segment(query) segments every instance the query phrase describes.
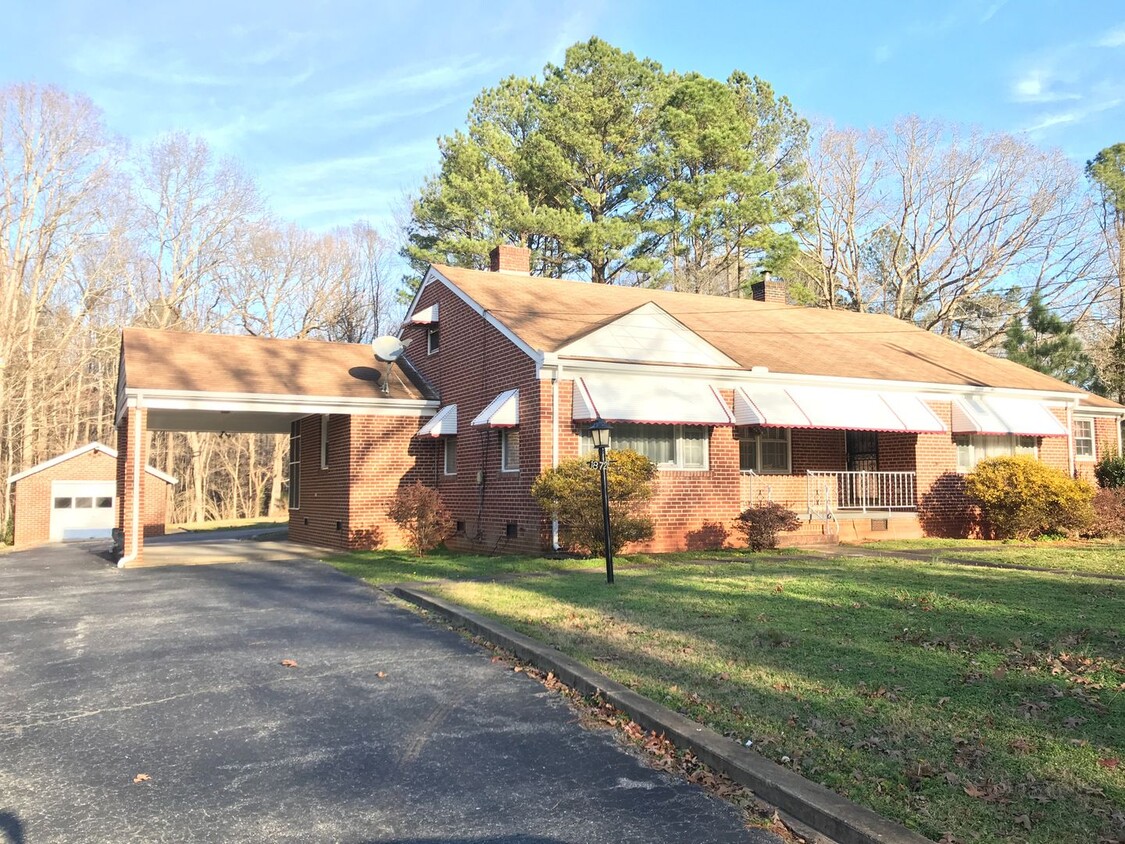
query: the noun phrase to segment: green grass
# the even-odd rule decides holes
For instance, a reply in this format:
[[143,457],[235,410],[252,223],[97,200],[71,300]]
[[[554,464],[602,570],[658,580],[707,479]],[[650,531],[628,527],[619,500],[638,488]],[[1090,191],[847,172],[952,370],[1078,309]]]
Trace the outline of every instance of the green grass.
[[167,532],[190,532],[194,533],[237,528],[266,528],[287,525],[289,516],[282,516],[272,517],[264,516],[250,518],[218,520],[172,524],[167,525]]
[[1125,663],[1125,585],[1112,581],[884,558],[808,560],[786,555],[761,555],[745,562],[699,564],[655,558],[622,560],[616,587],[606,587],[600,563],[439,555],[422,560],[385,553],[340,558],[339,567],[377,582],[438,576],[458,580],[434,588],[448,598],[533,635],[641,692],[781,761],[785,755],[799,772],[934,839],[949,831],[960,841],[1093,842],[1125,833]]
[[325,560],[345,573],[376,585],[411,581],[485,579],[544,572],[598,570],[604,564],[596,560],[569,559],[559,560],[513,556],[490,556],[436,552],[420,558],[410,552],[389,550],[338,554]]
[[1099,541],[1067,542],[1030,542],[947,539],[918,539],[869,543],[861,547],[881,552],[906,551],[915,557],[924,553],[930,560],[948,562],[993,563],[1070,571],[1077,573],[1091,573],[1125,575],[1125,546],[1119,542]]

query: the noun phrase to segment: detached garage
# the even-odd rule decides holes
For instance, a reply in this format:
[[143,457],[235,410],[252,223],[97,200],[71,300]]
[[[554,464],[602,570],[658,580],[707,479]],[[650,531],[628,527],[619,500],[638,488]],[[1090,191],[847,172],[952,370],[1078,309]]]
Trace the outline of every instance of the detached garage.
[[[117,523],[117,450],[95,442],[40,464],[10,477],[7,484],[14,489],[14,544],[20,546],[85,539],[110,538]],[[163,535],[165,522],[166,488],[163,484],[147,484],[144,511],[145,537]],[[152,467],[147,467],[148,474],[167,484],[176,484],[176,479]]]

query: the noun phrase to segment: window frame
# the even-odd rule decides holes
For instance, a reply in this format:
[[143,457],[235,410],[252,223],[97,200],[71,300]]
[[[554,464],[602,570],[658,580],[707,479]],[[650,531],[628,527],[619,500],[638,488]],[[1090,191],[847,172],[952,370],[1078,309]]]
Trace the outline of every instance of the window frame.
[[[792,475],[792,428],[754,426],[743,426],[743,433],[738,437],[739,447],[739,473],[762,475]],[[775,468],[767,469],[763,468],[762,450],[763,434],[769,432],[779,432],[783,433],[783,438],[773,437],[768,442],[779,442],[784,441],[786,458],[784,468]],[[756,468],[743,468],[743,452],[744,446],[753,444]]]
[[301,428],[302,420],[296,420],[291,423],[289,445],[287,508],[291,511],[300,510],[301,476]]
[[[966,474],[974,471],[981,461],[990,457],[1027,455],[1039,459],[1041,443],[1039,437],[1011,434],[965,434],[952,434],[952,441],[956,450],[956,471],[960,474]],[[999,441],[1004,439],[1008,445],[1006,453],[988,453],[987,445],[989,441]],[[969,449],[968,466],[961,465],[965,447]],[[1030,440],[1033,444],[1029,453],[1027,445],[1021,445],[1021,440]],[[976,452],[981,449],[985,450],[979,457]]]
[[[520,471],[520,455],[519,427],[500,428],[500,472],[515,473]],[[514,466],[512,460],[512,441],[513,435],[515,445]]]
[[436,324],[431,324],[427,329],[426,335],[427,345],[427,355],[432,355],[436,353],[440,350],[440,337],[439,326]]
[[[457,473],[457,445],[455,436],[447,436],[443,438],[443,474],[446,476],[455,476]],[[449,469],[452,461],[452,471]]]
[[329,430],[329,414],[322,414],[320,418],[320,469],[325,470],[329,468],[329,450],[328,446]]
[[[1073,420],[1072,437],[1074,448],[1075,459],[1083,461],[1094,461],[1097,459],[1096,440],[1096,430],[1095,419],[1092,417],[1080,417],[1076,416]],[[1089,436],[1080,437],[1077,433],[1077,428],[1080,423],[1089,425]],[[1079,451],[1079,440],[1089,440],[1089,454],[1084,454]]]
[[[619,422],[614,424],[610,442],[610,450],[619,447],[621,427],[628,426],[651,429],[671,429],[671,441],[673,458],[671,462],[654,462],[659,471],[695,472],[710,472],[710,451],[711,425],[689,425],[669,423],[660,423],[654,424],[630,422]],[[692,438],[686,435],[689,430],[701,432],[698,438],[702,446],[702,462],[698,465],[686,465],[686,443]],[[584,428],[579,430],[580,442],[580,454],[586,456],[595,452],[588,430]]]

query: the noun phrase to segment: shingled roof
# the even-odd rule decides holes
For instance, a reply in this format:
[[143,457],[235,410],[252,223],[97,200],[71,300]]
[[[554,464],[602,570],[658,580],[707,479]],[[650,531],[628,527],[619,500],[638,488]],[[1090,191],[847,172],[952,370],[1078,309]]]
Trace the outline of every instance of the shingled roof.
[[[1017,364],[981,352],[889,316],[793,306],[739,299],[470,270],[438,265],[433,268],[533,349],[550,353],[651,301],[746,369],[760,365],[776,373],[1021,389],[1084,394],[1079,388]],[[1118,406],[1101,398],[1097,406]]]
[[393,367],[389,395],[381,392],[384,365],[374,360],[370,346],[309,340],[282,339],[237,335],[215,335],[126,327],[121,335],[126,388],[271,395],[294,395],[364,399],[430,399],[420,378],[405,364]]

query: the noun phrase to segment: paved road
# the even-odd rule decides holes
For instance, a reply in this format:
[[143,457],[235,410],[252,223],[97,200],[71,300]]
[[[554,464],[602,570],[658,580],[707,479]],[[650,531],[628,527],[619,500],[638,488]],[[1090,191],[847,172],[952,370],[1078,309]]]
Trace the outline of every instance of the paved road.
[[[120,571],[82,544],[0,556],[0,844],[62,842],[310,841],[496,844],[575,842],[723,842],[766,840],[742,828],[736,811],[693,787],[651,770],[616,746],[610,733],[582,729],[565,702],[523,675],[513,673],[455,635],[390,604],[366,587],[316,563],[218,565]],[[284,669],[281,659],[296,659],[300,667]]]

